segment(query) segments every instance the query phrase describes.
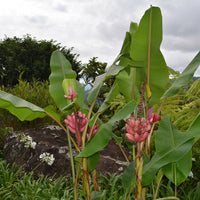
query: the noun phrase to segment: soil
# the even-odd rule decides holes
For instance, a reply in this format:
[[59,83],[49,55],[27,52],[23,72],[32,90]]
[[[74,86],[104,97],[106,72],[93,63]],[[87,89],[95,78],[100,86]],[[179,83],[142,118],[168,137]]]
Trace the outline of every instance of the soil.
[[[16,165],[21,167],[22,172],[31,172],[35,168],[36,168],[33,172],[36,177],[41,175],[48,176],[56,176],[54,177],[65,176],[71,178],[71,170],[70,157],[68,145],[67,135],[63,130],[56,126],[47,126],[40,129],[30,129],[22,131],[24,135],[32,137],[32,140],[36,142],[36,149],[29,148],[25,148],[23,144],[16,135],[19,132],[13,132],[8,134],[5,141],[4,149],[5,155],[5,159],[10,163],[16,163]],[[107,175],[109,173],[114,174],[120,174],[125,170],[127,166],[127,162],[124,157],[118,145],[111,139],[107,146],[99,152],[100,154],[100,159],[96,167],[98,175],[99,174]],[[51,166],[45,163],[41,163],[39,156],[44,152],[48,152],[54,155],[55,159],[54,163]],[[127,156],[130,154],[127,149],[123,148],[123,149]],[[73,148],[73,155],[76,156],[77,154],[75,148]]]

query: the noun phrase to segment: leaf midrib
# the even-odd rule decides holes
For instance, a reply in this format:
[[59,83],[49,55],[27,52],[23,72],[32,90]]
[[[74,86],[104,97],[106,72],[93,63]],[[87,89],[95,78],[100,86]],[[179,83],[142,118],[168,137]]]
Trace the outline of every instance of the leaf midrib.
[[[160,156],[162,157],[160,157],[147,168],[143,171],[143,174],[147,171],[154,165],[155,165],[155,163],[162,159],[166,156],[172,152],[176,149],[178,148],[185,143],[194,138],[192,137],[186,137],[185,140],[174,148],[167,152],[162,155]],[[184,153],[183,157],[185,155]],[[154,154],[157,155],[159,154]],[[185,153],[187,153],[186,151]],[[162,164],[161,166],[163,166]]]

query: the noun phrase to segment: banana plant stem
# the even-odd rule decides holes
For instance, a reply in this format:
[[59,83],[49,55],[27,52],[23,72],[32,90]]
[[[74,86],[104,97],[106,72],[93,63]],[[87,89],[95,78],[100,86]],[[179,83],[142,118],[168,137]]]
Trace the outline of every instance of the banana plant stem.
[[90,107],[87,118],[88,118],[88,122],[86,124],[85,129],[82,135],[82,147],[84,150],[85,146],[85,142],[87,133],[87,128],[88,130],[89,123],[93,108],[95,104],[96,100],[96,97],[95,99]]
[[158,182],[155,194],[154,195],[154,199],[156,199],[158,192],[161,182],[161,181],[163,177],[163,175],[159,178]]
[[87,200],[91,200],[91,194],[89,184],[88,170],[87,165],[87,158],[83,158],[82,168],[83,176],[83,181],[84,193],[86,194],[86,198]]
[[70,154],[71,166],[72,170],[73,184],[75,184],[75,172],[74,161],[73,157],[72,148],[70,137],[69,130],[67,127],[67,133],[69,148]]
[[137,147],[136,164],[136,181],[135,196],[135,200],[142,200],[142,178],[143,162],[143,154],[144,142],[137,142]]
[[98,115],[96,117],[90,132],[89,134],[88,141],[91,139],[93,130],[96,123],[99,117],[99,115],[102,113],[98,113]]
[[78,165],[76,176],[75,180],[74,189],[74,200],[77,200],[78,196],[77,195],[77,190],[78,180],[80,168],[82,161],[83,160],[81,160]]
[[99,188],[97,181],[97,173],[95,168],[91,173],[92,173],[92,177],[94,186],[94,190],[99,192],[100,191]]
[[135,196],[135,200],[141,200],[142,198],[142,176],[143,162],[143,158],[141,157],[136,157],[136,183]]

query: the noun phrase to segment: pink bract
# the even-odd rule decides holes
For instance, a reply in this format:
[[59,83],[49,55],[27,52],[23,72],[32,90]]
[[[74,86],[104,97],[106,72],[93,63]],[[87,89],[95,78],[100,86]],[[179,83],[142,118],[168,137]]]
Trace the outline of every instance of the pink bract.
[[160,121],[161,117],[158,115],[154,113],[153,112],[153,107],[151,107],[148,111],[148,120],[151,121],[149,122],[153,124],[154,123],[158,121]]
[[[75,113],[73,112],[71,116],[69,115],[66,117],[68,118],[63,121],[68,125],[69,130],[73,133],[76,134],[76,130],[75,119],[76,118],[78,127],[77,127],[81,133],[82,132],[83,132],[85,128],[85,126],[88,120],[86,117],[86,115],[81,113],[81,111]],[[76,113],[76,117],[75,116]]]
[[68,96],[66,95],[63,96],[67,99],[71,99],[72,103],[73,101],[73,97],[77,96],[78,94],[79,93],[74,93],[73,88],[72,89],[71,85],[69,85],[69,95]]
[[126,135],[127,139],[128,139],[133,142],[140,142],[145,140],[149,133],[151,129],[151,126],[150,121],[144,118],[138,119],[133,116],[132,116],[127,120],[126,125],[126,130],[128,133]]

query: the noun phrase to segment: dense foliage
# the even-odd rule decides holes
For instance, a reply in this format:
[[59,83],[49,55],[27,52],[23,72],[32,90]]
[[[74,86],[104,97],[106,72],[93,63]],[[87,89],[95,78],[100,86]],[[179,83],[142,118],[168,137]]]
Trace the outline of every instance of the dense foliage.
[[200,89],[199,91],[200,85],[200,79],[195,80],[197,81],[191,81],[191,83],[190,84],[183,87],[181,89],[178,94],[172,97],[167,98],[163,105],[162,110],[161,109],[162,116],[170,115],[172,120],[178,129],[184,132],[186,132],[189,127],[196,117],[200,111]]
[[[23,97],[24,99],[33,103],[39,106],[45,107],[49,105],[54,105],[54,106],[56,110],[56,106],[52,98],[49,93],[49,82],[47,81],[38,81],[34,79],[31,83],[27,81],[23,80],[19,77],[18,82],[19,80],[19,83],[12,87],[8,87],[0,86],[0,90],[8,92],[19,97]],[[2,128],[9,127],[13,127],[14,130],[22,130],[22,129],[38,127],[43,125],[46,123],[52,123],[52,119],[51,121],[50,118],[46,117],[42,119],[37,119],[31,122],[25,121],[23,122],[21,121],[9,112],[7,110],[1,109],[0,110],[0,127]]]
[[108,63],[104,63],[97,61],[97,57],[94,57],[90,59],[88,63],[83,66],[83,69],[81,73],[85,85],[90,85],[92,87],[94,83],[96,77],[104,73],[105,73],[106,68],[107,64]]
[[50,41],[44,40],[37,41],[36,39],[26,35],[25,37],[21,38],[16,37],[12,38],[7,37],[0,41],[0,83],[3,85],[13,85],[17,84],[17,80],[21,72],[23,72],[23,79],[31,82],[33,78],[40,80],[48,80],[50,73],[50,59],[51,53],[55,50],[59,50],[65,55],[72,65],[74,70],[78,73],[78,79],[80,78],[79,73],[81,70],[82,65],[80,61],[77,60],[78,56],[77,54],[72,53],[73,48],[60,47],[62,46],[55,41],[51,40]]

